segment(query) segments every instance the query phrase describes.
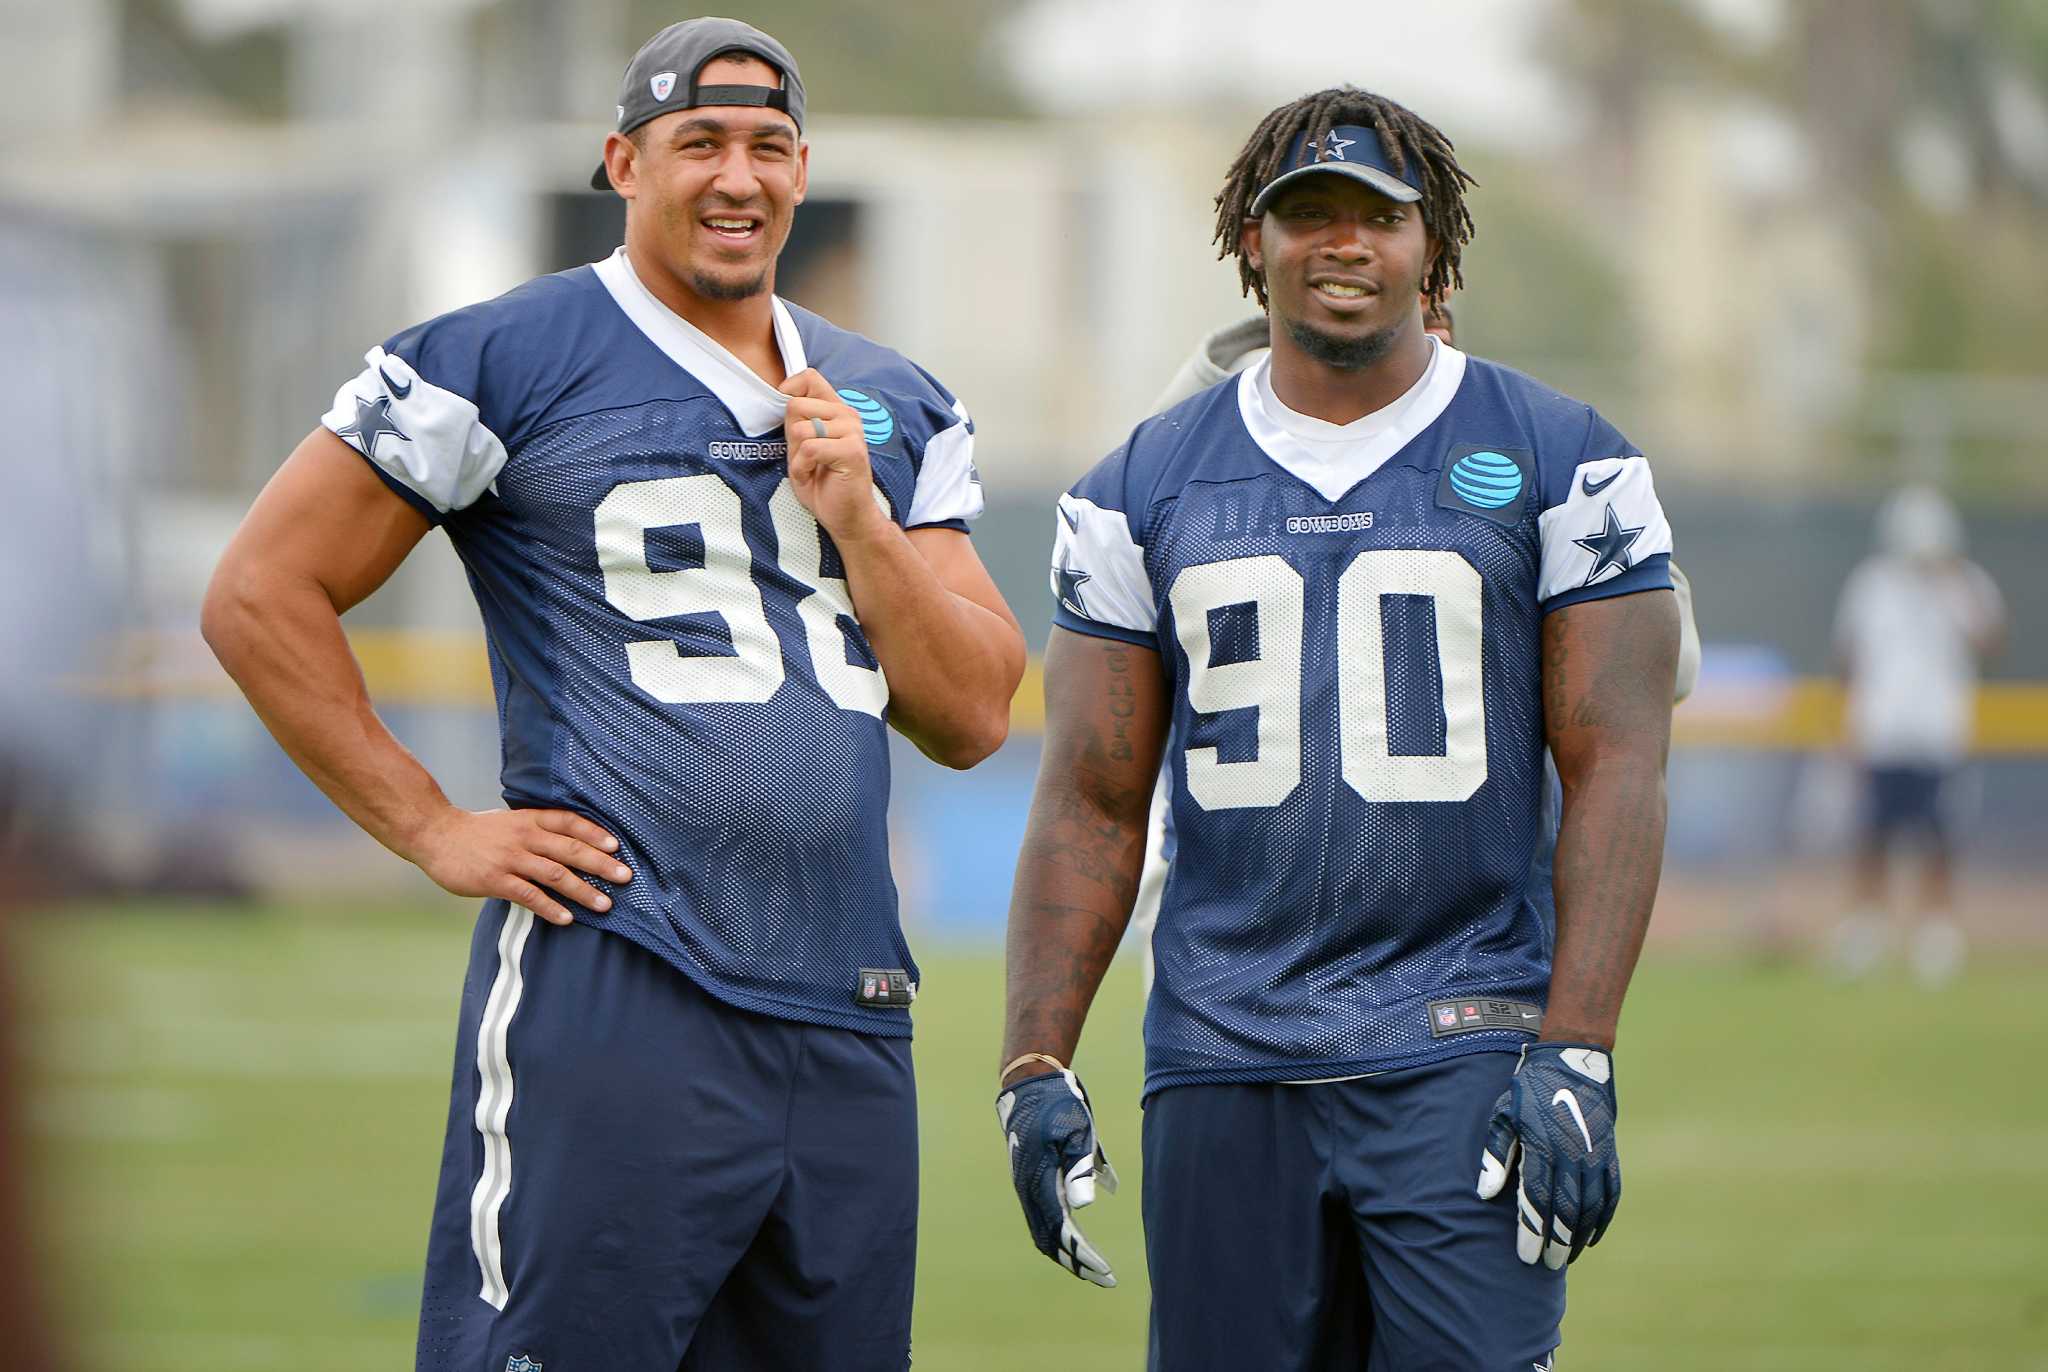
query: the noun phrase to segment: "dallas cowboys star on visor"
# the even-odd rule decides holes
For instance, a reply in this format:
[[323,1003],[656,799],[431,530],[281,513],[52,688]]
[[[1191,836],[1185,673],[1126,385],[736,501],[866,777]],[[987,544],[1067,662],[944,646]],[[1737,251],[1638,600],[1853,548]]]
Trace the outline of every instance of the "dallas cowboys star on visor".
[[1251,218],[1262,217],[1277,192],[1292,182],[1316,173],[1335,173],[1347,176],[1400,203],[1413,203],[1423,196],[1418,170],[1411,166],[1397,170],[1387,155],[1375,129],[1351,125],[1334,126],[1317,137],[1305,131],[1294,138],[1283,170],[1263,187],[1249,208]]

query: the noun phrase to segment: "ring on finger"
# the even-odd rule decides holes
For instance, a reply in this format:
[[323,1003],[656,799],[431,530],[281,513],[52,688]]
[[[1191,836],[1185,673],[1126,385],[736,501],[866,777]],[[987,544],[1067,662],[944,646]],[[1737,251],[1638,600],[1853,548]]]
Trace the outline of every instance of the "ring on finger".
[[824,439],[829,437],[827,427],[822,418],[814,417],[811,420],[817,438]]

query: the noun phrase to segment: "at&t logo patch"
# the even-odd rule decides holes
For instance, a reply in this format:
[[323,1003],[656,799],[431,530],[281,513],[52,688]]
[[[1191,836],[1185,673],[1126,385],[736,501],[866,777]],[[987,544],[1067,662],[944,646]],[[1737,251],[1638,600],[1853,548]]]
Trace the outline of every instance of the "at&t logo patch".
[[861,391],[841,388],[837,393],[856,413],[861,422],[865,439],[870,446],[878,446],[887,442],[894,432],[893,414],[880,402]]
[[1438,487],[1436,506],[1479,516],[1510,529],[1521,522],[1530,495],[1534,472],[1534,454],[1526,450],[1461,443],[1447,452]]

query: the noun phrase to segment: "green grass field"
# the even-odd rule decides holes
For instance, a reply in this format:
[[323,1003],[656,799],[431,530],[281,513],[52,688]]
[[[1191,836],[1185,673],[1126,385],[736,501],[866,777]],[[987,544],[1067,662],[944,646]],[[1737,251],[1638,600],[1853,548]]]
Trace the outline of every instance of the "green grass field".
[[[87,1370],[346,1372],[410,1367],[414,1302],[443,1121],[469,916],[452,906],[428,915],[387,911],[76,911],[25,920],[17,953],[33,1088],[27,1111],[45,1162],[37,1180],[72,1336]],[[1627,1197],[1609,1241],[1574,1268],[1561,1369],[1749,1370],[2048,1369],[2048,1092],[2033,1074],[2048,1040],[2048,962],[1987,956],[1953,989],[1926,994],[1901,981],[1838,988],[1797,970],[1664,955],[1639,974],[1617,1059]],[[930,953],[917,1018],[925,1170],[915,1363],[944,1372],[1139,1369],[1147,1304],[1138,1213],[1138,1006],[1134,973],[1120,962],[1095,1013],[1081,1061],[1128,1189],[1091,1210],[1087,1230],[1124,1279],[1112,1293],[1079,1284],[1031,1251],[1009,1187],[989,1092],[1002,991],[993,953]]]

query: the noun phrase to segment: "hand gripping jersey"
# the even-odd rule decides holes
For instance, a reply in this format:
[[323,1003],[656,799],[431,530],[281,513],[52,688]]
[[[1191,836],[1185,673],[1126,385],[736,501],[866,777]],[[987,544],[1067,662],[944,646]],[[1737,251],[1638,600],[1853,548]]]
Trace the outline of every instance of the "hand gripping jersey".
[[[634,878],[614,889],[611,913],[578,917],[652,949],[720,999],[750,1011],[892,1036],[911,1032],[904,1009],[856,1002],[863,970],[915,970],[900,929],[887,855],[887,686],[854,614],[836,550],[787,482],[783,396],[657,300],[638,281],[622,249],[609,260],[530,282],[497,299],[437,318],[375,347],[322,422],[361,452],[397,493],[444,527],[467,568],[485,625],[501,729],[503,794],[508,805],[576,810],[616,835]],[[879,501],[899,525],[961,528],[982,509],[967,413],[934,379],[897,354],[776,299],[774,332],[788,371],[815,366],[863,419]]]
[[1291,413],[1273,395],[1266,360],[1147,421],[1060,500],[1052,578],[1059,626],[1158,649],[1173,700],[1167,766],[1175,847],[1154,939],[1158,978],[1147,1010],[1148,1093],[1179,1083],[1310,1079],[1381,1070],[1523,1043],[1547,992],[1550,944],[1529,877],[1541,827],[1544,739],[1539,677],[1542,615],[1584,600],[1669,586],[1670,535],[1643,456],[1593,411],[1518,374],[1435,343],[1427,372],[1401,400],[1348,426]]

